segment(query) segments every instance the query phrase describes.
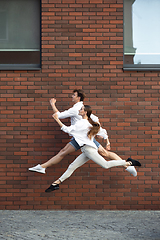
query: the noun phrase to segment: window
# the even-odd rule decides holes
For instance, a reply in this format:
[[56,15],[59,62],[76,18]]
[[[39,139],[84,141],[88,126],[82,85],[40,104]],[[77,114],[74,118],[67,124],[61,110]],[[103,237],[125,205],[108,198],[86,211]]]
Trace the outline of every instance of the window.
[[160,70],[160,33],[159,29],[160,23],[160,12],[159,14],[160,6],[160,0],[124,0],[124,57],[123,61],[124,65],[123,66],[124,70]]
[[21,70],[39,69],[40,67],[40,0],[0,0],[0,70]]

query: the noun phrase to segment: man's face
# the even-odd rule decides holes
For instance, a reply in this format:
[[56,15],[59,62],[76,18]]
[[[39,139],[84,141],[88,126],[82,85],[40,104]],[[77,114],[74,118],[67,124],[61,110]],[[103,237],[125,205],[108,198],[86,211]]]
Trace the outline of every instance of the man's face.
[[80,101],[80,96],[79,98],[77,92],[74,92],[72,95],[72,100],[75,104],[76,103]]

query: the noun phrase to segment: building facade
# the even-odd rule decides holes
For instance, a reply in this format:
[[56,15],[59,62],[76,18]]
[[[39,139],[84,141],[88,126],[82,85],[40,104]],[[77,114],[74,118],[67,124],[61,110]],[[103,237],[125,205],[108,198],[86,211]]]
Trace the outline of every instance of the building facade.
[[[160,71],[150,70],[124,70],[123,65],[123,0],[41,0],[41,53],[41,66],[37,69],[10,69],[0,70],[1,119],[0,156],[0,209],[45,209],[83,209],[128,210],[151,209],[156,210],[160,209],[159,147],[160,149],[159,134],[160,129],[159,122]],[[52,117],[52,111],[49,101],[52,97],[56,97],[58,110],[62,111],[72,106],[71,97],[72,91],[77,88],[83,89],[87,96],[85,103],[92,105],[93,113],[98,116],[103,127],[107,129],[111,145],[111,151],[115,152],[124,159],[131,157],[140,161],[143,167],[137,169],[138,177],[133,177],[121,167],[106,170],[90,161],[80,168],[67,180],[61,185],[59,190],[51,193],[45,193],[45,189],[65,171],[67,167],[81,151],[79,151],[65,157],[62,162],[48,169],[46,174],[29,172],[28,168],[48,160],[69,142],[69,136],[62,132]],[[65,124],[69,124],[69,120],[64,120]],[[99,140],[104,145],[103,141]]]

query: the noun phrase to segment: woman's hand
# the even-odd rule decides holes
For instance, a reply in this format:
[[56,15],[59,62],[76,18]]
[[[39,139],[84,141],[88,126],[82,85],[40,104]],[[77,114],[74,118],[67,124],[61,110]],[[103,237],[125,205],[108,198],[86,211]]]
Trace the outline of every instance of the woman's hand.
[[53,105],[56,103],[56,99],[55,98],[51,98],[53,99],[50,99],[50,104]]

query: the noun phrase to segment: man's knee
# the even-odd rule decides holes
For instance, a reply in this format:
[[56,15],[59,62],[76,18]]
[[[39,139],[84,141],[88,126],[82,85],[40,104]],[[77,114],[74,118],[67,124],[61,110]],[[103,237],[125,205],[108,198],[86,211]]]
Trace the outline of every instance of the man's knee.
[[108,152],[109,151],[105,150],[101,145],[98,149],[99,154],[103,156],[107,156],[106,157],[108,156]]
[[75,151],[74,147],[72,145],[68,144],[67,144],[64,148],[60,150],[59,154],[62,158],[63,157],[69,154],[70,153]]
[[63,157],[68,154],[67,151],[66,147],[65,149],[64,147],[63,150],[62,148],[58,154],[59,155],[62,157]]

